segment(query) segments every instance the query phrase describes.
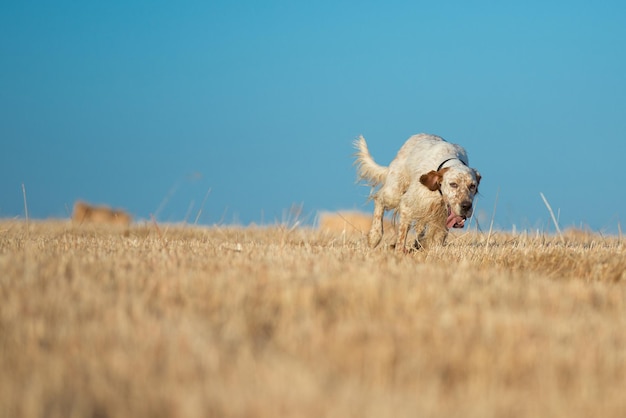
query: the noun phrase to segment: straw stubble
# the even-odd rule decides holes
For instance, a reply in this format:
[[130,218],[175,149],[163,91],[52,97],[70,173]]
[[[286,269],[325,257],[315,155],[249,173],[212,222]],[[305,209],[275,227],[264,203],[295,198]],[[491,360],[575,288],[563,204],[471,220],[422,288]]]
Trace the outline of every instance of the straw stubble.
[[26,226],[15,221],[0,223],[0,415],[17,417],[128,416],[176,417],[237,416],[369,417],[392,416],[492,417],[501,416],[625,416],[626,400],[623,395],[626,373],[626,252],[618,239],[583,233],[565,233],[560,237],[473,233],[451,236],[446,247],[399,256],[386,247],[370,251],[362,234],[335,234],[301,228],[244,228],[173,226],[134,226],[126,231],[100,226],[81,227],[62,222],[31,222]]

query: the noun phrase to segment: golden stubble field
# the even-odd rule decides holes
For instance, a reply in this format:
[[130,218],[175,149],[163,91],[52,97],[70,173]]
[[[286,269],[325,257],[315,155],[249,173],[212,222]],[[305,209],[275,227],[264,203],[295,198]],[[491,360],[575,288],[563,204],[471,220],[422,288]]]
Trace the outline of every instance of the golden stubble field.
[[0,417],[607,417],[626,417],[626,248],[619,238],[580,233],[565,234],[565,240],[551,236],[465,233],[451,236],[446,247],[399,256],[387,248],[369,250],[361,233],[346,234],[287,227],[247,228],[135,225],[126,230],[53,221],[27,223],[13,220],[0,222]]

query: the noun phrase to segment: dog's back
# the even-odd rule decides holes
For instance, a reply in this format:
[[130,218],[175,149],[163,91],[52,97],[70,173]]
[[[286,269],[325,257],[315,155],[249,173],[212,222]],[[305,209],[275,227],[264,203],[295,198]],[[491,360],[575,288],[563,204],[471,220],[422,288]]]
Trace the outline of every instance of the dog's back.
[[358,152],[355,153],[358,177],[368,181],[372,187],[384,183],[390,170],[394,171],[403,172],[405,176],[415,175],[419,176],[432,170],[436,170],[441,162],[451,158],[456,158],[462,161],[465,165],[469,165],[468,157],[464,148],[459,145],[451,143],[436,135],[422,133],[411,136],[400,149],[394,159],[388,167],[377,164],[370,153],[365,139],[361,136],[353,143]]
[[411,174],[420,176],[432,170],[437,170],[442,161],[453,158],[461,160],[465,165],[469,165],[468,157],[464,148],[459,145],[451,143],[438,136],[429,134],[417,134],[409,138],[401,148],[396,157],[389,166],[396,164],[401,165],[404,169],[409,170]]

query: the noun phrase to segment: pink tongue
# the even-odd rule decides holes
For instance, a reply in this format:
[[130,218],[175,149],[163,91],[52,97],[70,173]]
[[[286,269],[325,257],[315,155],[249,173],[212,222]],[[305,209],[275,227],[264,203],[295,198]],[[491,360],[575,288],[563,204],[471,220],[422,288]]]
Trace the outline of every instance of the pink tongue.
[[448,229],[451,228],[463,228],[464,226],[465,219],[460,216],[456,215],[453,211],[450,211],[450,213],[447,219],[446,224]]

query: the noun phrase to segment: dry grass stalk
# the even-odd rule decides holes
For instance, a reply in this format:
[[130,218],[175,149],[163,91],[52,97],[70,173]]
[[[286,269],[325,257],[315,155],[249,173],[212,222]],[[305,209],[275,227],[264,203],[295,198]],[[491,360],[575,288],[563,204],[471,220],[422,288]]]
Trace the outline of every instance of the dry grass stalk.
[[560,239],[493,232],[487,245],[486,235],[474,233],[453,236],[446,247],[399,256],[384,248],[371,251],[359,234],[338,244],[337,234],[298,228],[287,233],[281,228],[218,228],[170,227],[165,247],[157,227],[133,225],[127,235],[112,227],[82,228],[67,222],[32,222],[29,239],[18,221],[0,224],[0,416],[22,417],[115,416],[192,417],[358,416],[443,417],[625,416],[626,399],[623,395],[626,365],[626,251],[618,239],[574,231]]
[[558,222],[557,218],[556,218],[552,209],[550,205],[544,195],[540,191],[540,195],[550,214],[554,225],[559,236],[563,239],[561,231]]
[[489,231],[487,237],[487,241],[485,246],[485,250],[487,251],[489,246],[489,243],[493,230],[494,221],[496,212],[499,195],[499,188],[498,188],[495,199],[494,204],[494,206],[491,219]]
[[25,227],[27,232],[26,233],[28,237],[29,231],[28,233],[29,227],[29,217],[27,201],[26,192],[24,183],[21,184],[23,195],[24,206],[25,220]]
[[22,182],[22,186],[21,184],[23,194],[24,208],[26,223],[28,223],[29,219],[29,217],[27,201],[25,186]]
[[206,193],[203,199],[202,203],[194,221],[194,225],[197,225],[199,219],[201,215],[204,208],[204,206],[211,192],[211,188],[209,188]]

